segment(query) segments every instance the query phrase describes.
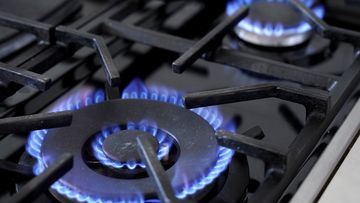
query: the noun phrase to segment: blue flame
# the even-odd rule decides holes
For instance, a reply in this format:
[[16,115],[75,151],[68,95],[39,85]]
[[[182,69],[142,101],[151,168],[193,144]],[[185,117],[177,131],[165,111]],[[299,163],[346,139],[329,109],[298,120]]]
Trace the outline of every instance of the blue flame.
[[[285,27],[280,23],[272,24],[274,23],[262,23],[258,21],[253,21],[248,18],[244,18],[237,26],[249,32],[254,32],[258,34],[273,37],[277,37],[285,35],[289,35],[308,32],[312,28],[308,23],[304,21],[297,25],[293,27]],[[229,0],[227,4],[226,11],[227,15],[231,15],[239,9],[243,7],[260,1],[258,0]],[[315,15],[320,18],[323,18],[325,14],[325,8],[321,5],[314,6],[314,0],[301,0],[307,7],[311,8]],[[287,3],[289,0],[265,0],[266,2],[273,3]]]
[[[182,94],[177,91],[167,88],[156,86],[151,87],[147,88],[140,80],[136,79],[123,91],[122,99],[147,99],[165,102],[174,104],[183,107],[182,100]],[[234,153],[234,151],[223,147],[219,147],[218,152],[218,159],[213,167],[205,174],[196,181],[196,182],[185,184],[183,188],[176,192],[176,196],[181,199],[183,199],[190,195],[194,194],[208,185],[216,179],[228,166]],[[217,107],[207,107],[205,108],[200,108],[192,109],[192,111],[196,113],[206,120],[216,130],[223,126],[223,119],[221,113]],[[229,131],[234,131],[234,126],[226,126]]]
[[103,149],[103,143],[108,136],[114,133],[119,132],[122,130],[138,130],[146,132],[153,136],[157,139],[159,144],[159,148],[157,156],[160,161],[167,155],[168,155],[172,145],[172,140],[168,139],[167,135],[164,132],[157,129],[155,124],[149,125],[151,123],[148,121],[143,121],[137,124],[130,122],[127,124],[126,128],[122,128],[119,126],[115,126],[110,128],[106,128],[102,130],[99,134],[95,136],[95,138],[92,143],[93,151],[94,151],[94,155],[102,164],[116,169],[125,168],[132,170],[138,167],[145,168],[145,164],[136,162],[133,160],[129,160],[125,163],[118,162],[110,159],[105,153]]
[[[122,95],[122,99],[145,99],[159,101],[176,105],[183,107],[182,98],[183,93],[179,92],[175,90],[159,86],[153,86],[147,87],[143,84],[141,80],[135,78],[130,85],[125,89]],[[205,107],[207,108],[202,108],[190,109],[205,119],[208,123],[212,125],[215,130],[219,128],[223,122],[223,119],[221,114],[217,107]]]
[[179,199],[183,199],[187,197],[188,195],[192,195],[204,188],[215,180],[223,171],[227,169],[228,166],[231,161],[233,154],[234,156],[234,151],[227,148],[221,147],[219,147],[218,152],[218,159],[215,164],[213,168],[212,168],[205,174],[201,177],[199,177],[198,181],[194,182],[195,183],[185,184],[184,186],[181,190],[177,191],[176,190],[176,195]]
[[[127,167],[129,169],[133,169],[137,167],[146,167],[141,163],[121,163],[115,162],[106,157],[101,148],[103,140],[112,133],[120,130],[133,129],[142,130],[151,134],[159,141],[161,147],[158,152],[158,159],[161,159],[168,154],[171,144],[166,138],[166,135],[156,128],[156,124],[146,121],[138,123],[130,123],[123,129],[119,126],[108,127],[103,129],[92,143],[95,151],[94,155],[98,158],[101,163],[110,167],[119,168]],[[183,107],[182,100],[182,93],[168,88],[155,86],[147,87],[140,80],[136,79],[124,90],[121,99],[146,99],[169,103]],[[223,147],[218,147],[218,158],[213,167],[206,171],[197,181],[189,183],[184,183],[184,187],[176,191],[176,197],[183,199],[190,195],[194,194],[212,182],[226,169],[231,161],[234,151]],[[81,91],[67,98],[59,103],[49,111],[53,112],[69,110],[77,110],[93,104],[104,102],[105,98],[104,91],[100,90],[94,91],[89,90],[85,91]],[[120,197],[116,200],[107,200],[100,197],[93,197],[76,190],[64,184],[59,180],[50,187],[59,193],[71,199],[81,202],[131,202],[142,203],[159,202],[159,200],[144,200],[143,195],[137,195],[133,197]],[[29,154],[38,160],[34,167],[34,172],[37,176],[45,170],[45,163],[41,154],[41,147],[48,131],[45,129],[31,132],[29,138],[26,149]],[[216,130],[224,126],[222,116],[217,107],[208,107],[193,109],[191,110],[204,118]],[[232,130],[229,126],[228,130]]]

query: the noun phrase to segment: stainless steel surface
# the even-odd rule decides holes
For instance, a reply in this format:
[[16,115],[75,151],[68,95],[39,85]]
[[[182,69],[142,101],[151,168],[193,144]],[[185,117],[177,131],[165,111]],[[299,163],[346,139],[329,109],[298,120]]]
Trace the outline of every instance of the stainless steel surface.
[[[323,153],[314,167],[302,184],[297,192],[291,201],[291,203],[305,203],[317,201],[322,194],[324,188],[328,182],[342,157],[351,144],[358,133],[360,128],[360,100],[359,100],[347,118]],[[358,171],[360,171],[360,165],[358,170],[354,167],[352,171],[352,175],[358,175]],[[332,195],[339,195],[343,196],[342,191],[337,191]],[[357,186],[357,191],[359,191],[359,183]],[[346,201],[336,201],[339,202],[348,202]],[[356,202],[360,202],[359,198]],[[347,190],[344,187],[343,190]]]
[[352,203],[356,203],[360,202],[360,178],[359,174],[360,170],[360,139],[357,140],[346,157],[344,161],[329,184],[320,198],[318,203],[336,203],[341,202]]

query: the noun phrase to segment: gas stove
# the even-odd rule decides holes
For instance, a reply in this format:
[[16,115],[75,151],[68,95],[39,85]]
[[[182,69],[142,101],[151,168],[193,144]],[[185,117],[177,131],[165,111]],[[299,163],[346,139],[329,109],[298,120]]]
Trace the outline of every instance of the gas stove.
[[[359,125],[348,125],[349,119],[354,122],[356,109],[355,104],[359,97],[360,61],[358,48],[360,44],[360,5],[357,1],[283,0],[166,1],[162,0],[137,1],[58,0],[29,2],[24,0],[0,1],[0,169],[1,175],[0,202],[137,202],[141,203],[164,202],[209,202],[213,203],[266,202],[314,202],[320,198],[338,165],[342,162],[341,158],[356,137]],[[314,175],[324,163],[323,157],[329,157],[328,152],[338,151],[332,165],[324,169],[321,177]],[[342,140],[343,145],[334,146],[332,140]]]

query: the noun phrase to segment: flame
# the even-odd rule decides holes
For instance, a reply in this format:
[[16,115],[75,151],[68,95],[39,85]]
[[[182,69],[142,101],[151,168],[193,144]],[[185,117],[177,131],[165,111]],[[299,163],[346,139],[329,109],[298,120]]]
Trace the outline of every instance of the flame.
[[[246,18],[238,23],[238,27],[250,32],[254,32],[261,35],[279,37],[279,36],[295,34],[300,33],[304,33],[311,30],[311,26],[307,22],[303,21],[298,25],[294,27],[285,27],[280,23],[272,24],[274,23],[262,23],[258,21],[253,21],[248,18]],[[227,15],[231,15],[239,9],[243,7],[260,1],[258,0],[231,0],[227,2],[226,11]],[[325,10],[322,5],[318,5],[314,6],[314,0],[301,0],[307,7],[311,8],[315,15],[319,17],[319,18],[323,18],[325,14]],[[267,2],[272,3],[287,3],[289,0],[266,0]]]
[[108,157],[106,155],[102,147],[105,140],[108,136],[116,132],[120,132],[122,130],[138,130],[146,132],[153,136],[157,139],[159,144],[159,148],[157,156],[160,161],[167,155],[168,155],[172,145],[172,140],[168,139],[167,135],[162,131],[159,130],[154,123],[145,120],[137,124],[130,122],[127,124],[126,128],[122,128],[119,126],[109,127],[102,130],[99,134],[95,136],[95,138],[92,143],[94,155],[102,164],[114,168],[119,169],[125,167],[132,170],[138,167],[145,168],[145,163],[138,163],[132,160],[127,161],[129,162],[123,163],[112,160]]
[[[133,169],[137,167],[146,167],[143,163],[130,162],[124,163],[115,162],[106,157],[101,148],[104,139],[112,133],[126,129],[133,129],[142,130],[149,133],[158,139],[161,146],[158,155],[158,159],[161,159],[168,154],[171,145],[166,138],[166,135],[156,128],[156,123],[145,120],[139,123],[128,123],[124,129],[118,126],[105,127],[96,137],[92,143],[95,153],[94,154],[102,164],[116,168],[121,168],[126,167],[129,169]],[[182,100],[182,93],[172,89],[156,86],[146,87],[141,80],[135,79],[125,89],[121,97],[123,99],[146,99],[169,103],[183,107]],[[218,158],[214,166],[204,173],[197,181],[184,184],[184,188],[176,189],[176,196],[181,199],[185,198],[189,195],[193,194],[202,189],[216,179],[228,166],[231,161],[234,151],[223,147],[218,147]],[[100,103],[105,101],[105,95],[103,90],[80,91],[68,97],[63,100],[50,110],[51,112],[60,111],[71,110],[75,111],[90,105]],[[159,200],[144,200],[143,196],[139,195],[135,197],[121,197],[115,200],[109,200],[98,197],[90,196],[79,191],[64,184],[59,180],[50,187],[59,193],[71,199],[81,202],[137,202],[142,203],[159,202]],[[45,164],[44,159],[41,155],[41,147],[48,131],[45,129],[31,132],[29,138],[26,149],[29,154],[38,160],[34,167],[34,172],[37,176],[45,170]],[[224,127],[231,131],[234,128],[224,126],[223,118],[217,107],[194,108],[191,110],[204,118],[215,130]]]

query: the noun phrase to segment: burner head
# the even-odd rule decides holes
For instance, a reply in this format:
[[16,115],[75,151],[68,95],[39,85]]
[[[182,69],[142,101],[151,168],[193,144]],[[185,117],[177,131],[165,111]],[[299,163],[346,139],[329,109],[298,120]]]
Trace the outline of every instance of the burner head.
[[[152,140],[154,140],[154,149],[157,150],[157,156],[159,160],[162,160],[168,156],[172,146],[173,141],[170,135],[158,128],[157,129],[157,124],[146,119],[138,123],[130,122],[126,123],[126,125],[106,127],[99,133],[96,134],[91,140],[91,146],[89,145],[95,158],[104,166],[115,169],[125,169],[136,170],[134,169],[145,168],[145,164],[141,162],[139,157],[137,154],[136,148],[133,148],[131,153],[127,154],[130,156],[126,159],[119,161],[118,158],[114,158],[114,153],[109,153],[109,138],[113,135],[124,135],[125,139],[131,135],[135,136],[141,134],[146,135],[150,135]],[[133,145],[129,145],[127,146],[129,150],[136,145],[136,140],[123,140],[121,137],[122,141],[130,141]],[[120,145],[121,148],[126,146]],[[113,143],[110,144],[115,147]],[[120,152],[124,154],[124,151]],[[137,171],[140,172],[145,172],[143,171]],[[111,138],[111,140],[116,138]],[[134,175],[135,171],[133,171]]]
[[[72,189],[79,188],[81,192],[87,194],[92,197],[100,196],[105,200],[119,200],[131,198],[141,193],[145,198],[152,198],[156,197],[156,187],[150,177],[140,178],[117,178],[106,176],[93,168],[88,166],[93,162],[84,158],[87,142],[92,139],[99,129],[103,128],[104,123],[122,125],[131,121],[138,124],[145,117],[153,121],[157,124],[157,128],[166,130],[169,135],[173,137],[174,144],[179,150],[180,154],[173,166],[165,171],[170,179],[173,187],[180,191],[189,183],[196,182],[199,178],[203,176],[203,173],[216,164],[218,147],[213,128],[206,121],[196,114],[192,112],[177,106],[161,102],[146,100],[133,100],[119,100],[109,101],[86,107],[74,112],[73,117],[73,124],[69,127],[49,130],[41,148],[42,154],[40,155],[45,167],[53,164],[52,162],[64,153],[70,153],[74,155],[74,167],[59,181],[64,185]],[[107,137],[104,142],[104,151],[107,150],[106,143],[107,139],[114,139],[115,133]],[[126,133],[121,135],[136,135],[133,131],[131,134]],[[195,168],[192,167],[198,163],[202,163]],[[158,109],[162,109],[163,113],[159,113]],[[128,130],[124,130],[119,132],[131,132]],[[117,170],[124,170],[124,168],[120,168]],[[129,160],[126,156],[124,160]],[[132,138],[125,138],[125,140]]]
[[116,161],[123,162],[127,162],[131,161],[140,163],[141,159],[137,150],[138,146],[137,145],[137,137],[143,135],[148,137],[153,149],[158,152],[159,145],[156,139],[151,135],[145,132],[138,130],[125,130],[111,135],[106,138],[103,144],[103,150],[106,155],[110,158]]
[[[104,101],[104,91],[99,91],[90,95],[81,93],[71,97],[61,103],[52,111],[71,110],[76,110],[73,114],[73,124],[68,127],[35,131],[31,133],[26,148],[27,152],[37,160],[33,170],[36,175],[40,174],[60,156],[64,153],[71,153],[74,157],[74,166],[68,173],[51,186],[55,195],[60,198],[67,198],[72,201],[85,202],[142,202],[153,201],[156,197],[156,185],[150,177],[141,175],[138,171],[145,171],[145,164],[135,157],[134,147],[126,144],[120,144],[119,148],[125,148],[125,156],[119,153],[113,143],[130,142],[132,146],[134,142],[130,136],[143,134],[154,138],[153,144],[158,150],[158,158],[163,165],[176,195],[179,199],[192,198],[199,200],[205,196],[215,181],[228,166],[234,153],[232,150],[219,146],[214,135],[216,130],[223,126],[221,115],[216,107],[200,108],[189,110],[183,108],[180,94],[172,90],[159,88],[151,89],[146,87],[140,82],[136,80],[125,89],[121,99],[108,101]],[[131,173],[137,176],[119,176],[106,173],[106,171],[121,173]],[[168,153],[176,151],[175,156]],[[168,159],[172,161],[166,166]]]
[[[231,15],[238,9],[245,6],[250,6],[248,17],[243,20],[236,26],[235,31],[239,38],[247,42],[257,45],[271,47],[288,47],[298,45],[308,40],[312,33],[311,26],[303,20],[301,13],[297,12],[287,1],[281,0],[252,0],[248,1],[242,0],[230,0],[227,5],[227,14]],[[303,0],[304,4],[313,10],[316,15],[321,18],[324,16],[324,8],[320,5],[315,5],[314,0]]]

